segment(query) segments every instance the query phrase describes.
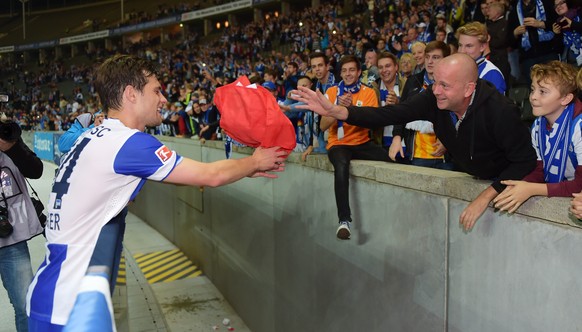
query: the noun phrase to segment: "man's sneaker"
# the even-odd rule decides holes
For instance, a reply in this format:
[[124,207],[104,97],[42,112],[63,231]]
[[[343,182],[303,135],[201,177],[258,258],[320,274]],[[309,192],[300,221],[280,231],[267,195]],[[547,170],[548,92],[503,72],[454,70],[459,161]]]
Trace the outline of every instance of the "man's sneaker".
[[340,224],[337,230],[336,234],[339,239],[345,240],[350,239],[351,232],[350,231],[351,222],[347,221],[340,221]]

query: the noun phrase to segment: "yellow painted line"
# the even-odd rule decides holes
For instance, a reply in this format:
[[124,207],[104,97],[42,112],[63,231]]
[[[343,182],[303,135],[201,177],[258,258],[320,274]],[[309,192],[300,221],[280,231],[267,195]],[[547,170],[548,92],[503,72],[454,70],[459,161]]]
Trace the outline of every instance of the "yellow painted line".
[[181,253],[177,253],[173,255],[165,258],[155,263],[149,265],[145,265],[141,268],[143,273],[147,275],[150,272],[168,265],[173,263],[177,261],[187,260],[187,257],[185,256]]
[[158,264],[157,268],[152,268],[148,267],[148,271],[145,271],[145,269],[142,269],[142,271],[146,277],[148,279],[154,277],[158,274],[167,270],[167,269],[171,269],[175,266],[179,264],[183,264],[184,262],[188,262],[191,264],[187,258],[187,257],[183,256],[174,260],[169,263],[165,264],[162,261],[163,264]]
[[146,280],[151,284],[159,282],[165,282],[188,278],[196,277],[203,274],[179,249],[174,249],[172,250],[164,251],[133,255]]
[[169,255],[173,253],[179,252],[179,249],[173,249],[173,250],[162,252],[155,252],[147,254],[139,254],[134,256],[135,259],[137,263],[141,263],[148,260],[149,259],[157,257],[161,255]]
[[162,281],[164,282],[168,282],[182,279],[194,277],[198,276],[202,274],[202,271],[198,270],[197,271],[197,266],[194,265],[186,269],[181,272],[169,277]]
[[185,261],[185,262],[172,268],[169,270],[150,279],[148,278],[151,284],[159,281],[168,276],[173,274],[182,269],[192,265],[192,263],[188,260]]
[[120,260],[120,264],[119,265],[117,278],[115,282],[116,282],[116,285],[121,285],[119,286],[126,285],[126,269],[125,258],[123,254]]

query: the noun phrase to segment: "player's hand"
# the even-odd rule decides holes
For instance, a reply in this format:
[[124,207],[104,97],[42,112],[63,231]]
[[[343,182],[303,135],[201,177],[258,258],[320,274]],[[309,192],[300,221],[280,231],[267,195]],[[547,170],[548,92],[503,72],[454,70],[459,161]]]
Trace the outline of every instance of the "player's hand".
[[285,170],[285,160],[288,153],[279,147],[275,147],[267,148],[258,147],[253,153],[252,157],[257,164],[257,171],[251,177],[265,177],[274,178],[278,177],[274,174],[266,173],[267,172],[281,172]]

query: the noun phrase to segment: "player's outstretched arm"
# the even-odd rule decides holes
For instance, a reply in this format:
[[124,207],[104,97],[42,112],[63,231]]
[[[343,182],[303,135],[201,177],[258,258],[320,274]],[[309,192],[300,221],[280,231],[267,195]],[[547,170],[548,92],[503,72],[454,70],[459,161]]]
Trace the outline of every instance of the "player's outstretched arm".
[[231,183],[248,176],[256,177],[260,176],[276,178],[276,175],[267,172],[274,172],[283,171],[285,166],[284,162],[287,152],[277,147],[271,148],[257,148],[252,156],[240,159],[222,160],[210,163],[205,163],[186,158],[179,164],[175,168],[164,181],[169,183],[198,186],[206,186],[215,187]]

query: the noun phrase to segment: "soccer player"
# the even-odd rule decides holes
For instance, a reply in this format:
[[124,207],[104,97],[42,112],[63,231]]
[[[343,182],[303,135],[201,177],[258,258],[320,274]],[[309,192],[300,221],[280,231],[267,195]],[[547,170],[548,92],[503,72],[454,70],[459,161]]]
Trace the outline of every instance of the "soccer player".
[[[47,248],[45,259],[30,286],[27,297],[27,311],[30,331],[60,331],[66,324],[78,293],[81,281],[91,261],[106,262],[112,270],[118,266],[124,227],[123,211],[128,202],[136,196],[146,180],[162,181],[177,184],[214,187],[231,183],[245,177],[277,177],[267,171],[283,171],[285,153],[276,148],[257,148],[252,156],[236,160],[223,160],[210,163],[203,163],[182,157],[151,136],[143,132],[146,126],[155,126],[161,123],[160,108],[166,103],[154,64],[143,59],[125,55],[117,55],[106,60],[97,71],[95,86],[108,117],[102,124],[84,133],[67,154],[63,157],[55,178],[48,205],[49,219],[46,226]],[[119,227],[105,228],[112,224]]]

